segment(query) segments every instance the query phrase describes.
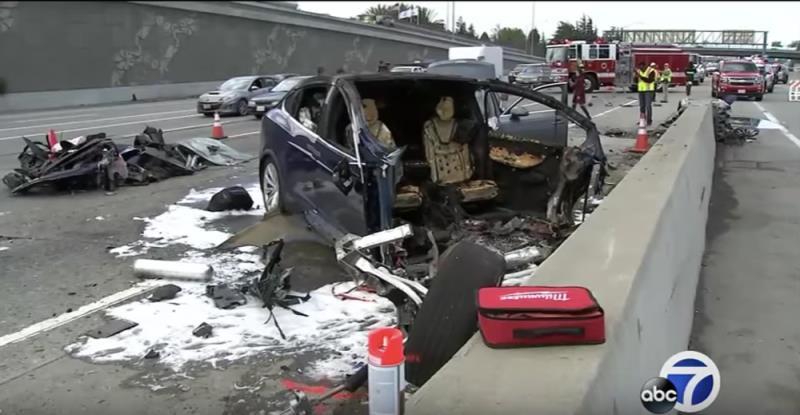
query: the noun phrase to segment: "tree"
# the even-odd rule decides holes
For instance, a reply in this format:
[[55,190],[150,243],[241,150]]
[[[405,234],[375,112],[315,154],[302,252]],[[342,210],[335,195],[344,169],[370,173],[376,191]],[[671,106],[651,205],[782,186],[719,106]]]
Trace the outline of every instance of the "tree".
[[783,46],[781,41],[774,41],[772,42],[771,43],[771,47],[776,48],[782,48]]
[[485,42],[490,42],[491,40],[489,36],[486,32],[483,32],[479,38],[480,41]]
[[588,42],[597,39],[597,31],[593,24],[593,20],[589,17],[583,14],[582,16],[576,23],[574,27],[575,29],[575,40],[584,40]]
[[605,40],[610,42],[615,41],[623,41],[623,28],[621,27],[612,26],[609,30],[604,32],[604,36]]
[[546,44],[544,40],[544,36],[539,33],[537,29],[533,29],[533,30],[529,32],[527,39],[527,46],[526,50],[530,52],[536,56],[544,56],[546,51]]
[[474,26],[473,24],[470,24],[468,28],[468,35],[473,38],[477,38],[477,37]]
[[467,26],[462,17],[457,18],[456,27],[456,32],[457,34],[467,36],[468,32]]
[[560,21],[557,26],[555,33],[553,35],[553,39],[562,40],[568,39],[571,40],[576,40],[577,34],[576,28],[571,23]]
[[368,17],[374,19],[379,16],[386,16],[399,21],[399,13],[404,10],[410,9],[416,7],[418,10],[418,15],[411,19],[411,23],[422,25],[431,25],[436,23],[436,14],[431,8],[415,6],[404,3],[396,3],[390,6],[382,5],[370,6],[361,16]]
[[800,40],[795,40],[788,44],[789,49],[790,48],[794,48],[796,50],[800,51]]
[[526,37],[524,32],[518,28],[500,27],[498,24],[493,30],[492,40],[499,45],[525,50],[526,46]]

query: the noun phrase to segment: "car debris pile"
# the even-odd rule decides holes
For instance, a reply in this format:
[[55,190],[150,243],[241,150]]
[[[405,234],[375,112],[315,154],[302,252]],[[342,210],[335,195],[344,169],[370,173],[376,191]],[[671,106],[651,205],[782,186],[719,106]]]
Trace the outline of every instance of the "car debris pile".
[[744,145],[742,144],[755,140],[759,132],[758,125],[758,121],[750,118],[730,117],[730,111],[733,104],[736,100],[736,95],[727,95],[720,99],[712,100],[714,130],[715,140],[726,144]]
[[110,192],[123,185],[144,185],[174,176],[189,175],[210,165],[233,165],[252,159],[250,155],[241,153],[217,141],[205,138],[193,138],[174,144],[166,144],[162,130],[147,126],[141,134],[135,136],[131,146],[120,145],[104,133],[92,134],[58,142],[52,137],[56,143],[52,146],[23,137],[25,146],[18,157],[20,167],[4,176],[3,181],[14,194],[21,194],[33,189],[48,185],[60,190],[101,188]]

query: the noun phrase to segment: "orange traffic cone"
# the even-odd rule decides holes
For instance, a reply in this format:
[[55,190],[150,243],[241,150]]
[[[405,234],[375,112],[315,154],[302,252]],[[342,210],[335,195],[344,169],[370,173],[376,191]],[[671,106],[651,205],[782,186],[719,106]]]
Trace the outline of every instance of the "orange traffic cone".
[[54,130],[50,129],[46,137],[47,139],[47,143],[50,150],[49,158],[51,159],[51,160],[55,158],[55,147],[58,143],[58,139]]
[[227,138],[223,131],[223,130],[218,113],[215,112],[214,119],[212,126],[211,137],[209,138],[216,139],[223,139]]
[[646,129],[644,115],[640,115],[639,127],[637,133],[636,141],[634,147],[628,149],[627,151],[637,153],[646,153],[649,148],[649,141],[648,134]]

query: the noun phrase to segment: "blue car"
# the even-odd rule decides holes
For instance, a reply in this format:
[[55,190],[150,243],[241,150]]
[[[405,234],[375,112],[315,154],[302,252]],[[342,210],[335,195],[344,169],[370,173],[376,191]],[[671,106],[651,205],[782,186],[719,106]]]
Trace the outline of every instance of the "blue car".
[[[334,242],[346,234],[365,235],[407,223],[435,232],[438,240],[453,235],[450,225],[463,219],[525,215],[557,225],[572,224],[572,209],[584,193],[593,196],[601,190],[606,161],[595,124],[566,105],[566,85],[561,83],[531,90],[496,81],[426,73],[381,73],[360,75],[320,76],[301,80],[262,120],[259,172],[265,207],[268,213],[304,214],[311,228]],[[433,177],[435,168],[439,177],[446,177],[450,165],[442,167],[437,151],[445,146],[432,141],[431,137],[446,136],[437,129],[450,128],[450,138],[464,154],[462,171],[472,174],[456,182]],[[586,140],[578,147],[569,147],[566,140],[570,121],[586,132]],[[450,96],[454,116],[449,119],[436,110]],[[383,126],[375,128],[375,113]]]

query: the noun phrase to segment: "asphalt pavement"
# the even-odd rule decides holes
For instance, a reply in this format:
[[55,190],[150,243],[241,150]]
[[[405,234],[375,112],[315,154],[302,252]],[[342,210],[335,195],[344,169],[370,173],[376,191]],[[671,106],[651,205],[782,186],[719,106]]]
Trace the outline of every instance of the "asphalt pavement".
[[[148,186],[119,188],[112,196],[101,191],[13,196],[5,189],[0,190],[0,274],[3,282],[0,297],[0,414],[104,413],[133,414],[193,413],[258,414],[281,408],[286,402],[285,387],[277,380],[286,369],[303,372],[304,360],[293,357],[270,355],[235,363],[220,370],[202,370],[183,380],[181,387],[154,392],[142,386],[144,378],[160,371],[155,367],[127,364],[94,364],[68,356],[63,347],[74,342],[79,335],[103,322],[102,312],[81,313],[73,318],[69,315],[85,305],[93,305],[132,287],[132,258],[115,258],[108,250],[140,239],[144,224],[133,218],[152,217],[162,213],[168,205],[184,197],[191,190],[257,181],[257,163],[252,161],[235,167],[213,167],[189,176],[171,178]],[[40,139],[52,128],[63,138],[101,132],[118,138],[119,143],[128,143],[148,125],[163,129],[168,143],[191,137],[208,137],[213,119],[195,113],[194,99],[43,111],[0,115],[0,177],[15,167],[23,136]],[[632,146],[639,112],[633,94],[599,92],[590,96],[591,112],[601,131],[615,127],[630,131],[629,137],[603,139],[608,149]],[[251,117],[223,117],[222,122],[228,138],[225,143],[241,151],[257,154],[259,121]],[[672,102],[654,109],[656,125],[674,111],[680,94],[675,93]],[[168,249],[159,251],[160,259],[173,259],[179,253]],[[20,342],[2,342],[23,332],[31,335]],[[786,116],[777,101],[773,110],[776,116]],[[707,85],[693,90],[697,94],[708,93]],[[59,318],[57,325],[42,324]]]
[[762,414],[800,414],[800,325],[797,320],[800,307],[800,269],[797,264],[797,247],[800,243],[800,215],[797,208],[800,192],[800,103],[787,101],[788,87],[778,84],[773,94],[767,94],[762,102],[737,101],[733,104],[732,116],[751,117],[770,121],[753,142],[738,146],[718,145],[717,164],[710,205],[706,251],[698,289],[691,349],[703,352],[713,359],[720,370],[721,386],[718,398],[703,414],[757,413]]

